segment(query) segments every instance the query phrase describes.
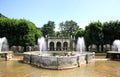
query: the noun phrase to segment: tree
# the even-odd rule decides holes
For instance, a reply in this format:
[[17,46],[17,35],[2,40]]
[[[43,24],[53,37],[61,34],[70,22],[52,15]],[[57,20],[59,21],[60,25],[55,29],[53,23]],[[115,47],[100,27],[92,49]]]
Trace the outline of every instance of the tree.
[[120,39],[120,23],[117,19],[117,21],[112,21],[106,22],[103,24],[103,28],[104,40],[105,44],[109,44],[112,45],[113,41],[116,39]]
[[55,27],[55,23],[52,21],[48,21],[48,23],[43,25],[43,27],[41,29],[42,32],[44,37],[47,35],[50,36],[55,36],[55,30],[54,32]]
[[0,13],[0,17],[7,18],[7,17]]
[[[28,46],[32,46],[36,44],[36,40],[37,40],[36,36],[38,35],[37,33],[37,29],[33,23],[29,21],[23,19],[19,20],[19,23],[17,25],[17,31],[19,31],[18,34],[17,38],[18,37],[17,41],[18,40],[21,42],[18,42],[18,45],[24,46],[25,49],[27,45]],[[40,35],[42,34],[38,34]],[[25,50],[26,52],[26,49]]]
[[61,22],[59,26],[60,26],[60,31],[63,36],[71,36],[71,35],[75,36],[75,31],[79,29],[79,27],[75,21],[71,20],[72,21],[67,21],[64,23],[65,22]]
[[84,30],[82,29],[78,29],[77,31],[76,29],[75,36],[76,38],[81,37],[85,36],[84,35]]
[[102,45],[103,44],[103,40],[102,27],[102,23],[98,21],[99,22],[92,22],[86,27],[85,32],[85,40],[87,44],[87,47],[92,44],[98,45],[97,46],[97,51],[99,51],[99,45]]
[[76,43],[78,38],[79,37],[84,37],[84,30],[80,28],[81,29],[76,30],[75,35]]
[[19,46],[19,45],[24,46],[25,52],[26,50],[26,46],[30,45],[31,46],[35,45],[38,38],[41,37],[42,34],[33,23],[27,20],[23,19],[18,20],[16,19],[12,19],[8,18],[0,17],[0,37],[6,37],[8,40],[9,46],[10,46],[14,45]]

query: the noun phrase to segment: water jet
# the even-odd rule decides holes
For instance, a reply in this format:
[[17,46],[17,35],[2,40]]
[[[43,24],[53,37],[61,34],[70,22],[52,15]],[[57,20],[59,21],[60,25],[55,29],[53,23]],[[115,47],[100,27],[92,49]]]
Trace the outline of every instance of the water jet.
[[[76,49],[77,51],[72,52],[68,51],[50,51],[46,50],[45,46],[46,47],[48,47],[44,45],[46,45],[45,39],[47,38],[42,38],[44,37],[38,39],[38,41],[39,51],[27,52],[24,53],[24,57],[23,60],[26,64],[27,63],[38,66],[42,68],[53,69],[66,69],[73,68],[81,66],[81,64],[86,64],[90,63],[93,59],[95,54],[93,53],[83,52],[83,49],[85,52],[84,38],[82,37],[78,39],[78,42],[76,46],[78,47],[75,47],[79,49],[78,50]],[[60,37],[59,40],[60,42]]]
[[4,38],[0,38],[0,54],[6,55],[4,56],[5,60],[11,60],[13,55],[13,52],[8,50],[10,49],[9,48],[6,37],[2,37]]
[[106,57],[107,58],[111,59],[112,60],[120,60],[120,40],[114,40],[113,42],[112,51],[108,51]]

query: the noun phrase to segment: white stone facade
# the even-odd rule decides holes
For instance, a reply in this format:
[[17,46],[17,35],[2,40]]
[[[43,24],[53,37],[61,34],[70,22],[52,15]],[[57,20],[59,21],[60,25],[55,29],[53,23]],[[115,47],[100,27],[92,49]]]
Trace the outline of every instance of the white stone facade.
[[70,51],[75,49],[75,39],[71,37],[46,37],[47,46],[47,50],[50,51]]

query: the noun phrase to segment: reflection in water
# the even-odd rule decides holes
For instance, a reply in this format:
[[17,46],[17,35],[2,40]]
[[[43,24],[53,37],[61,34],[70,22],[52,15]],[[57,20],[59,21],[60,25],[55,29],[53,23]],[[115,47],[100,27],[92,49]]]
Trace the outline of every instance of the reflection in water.
[[66,70],[51,70],[39,68],[26,64],[16,61],[6,61],[0,60],[0,77],[120,77],[120,62],[118,61],[99,61],[93,62],[89,64],[85,65],[80,66],[82,67]]

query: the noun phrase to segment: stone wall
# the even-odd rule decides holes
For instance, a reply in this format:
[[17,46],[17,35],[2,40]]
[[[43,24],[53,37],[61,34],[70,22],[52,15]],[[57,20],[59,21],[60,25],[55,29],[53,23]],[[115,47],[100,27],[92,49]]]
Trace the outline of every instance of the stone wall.
[[[104,45],[103,46],[103,51],[111,51],[112,49],[112,45],[108,44]],[[89,51],[97,51],[97,46],[94,44],[89,46]],[[99,46],[100,52],[101,50],[101,46]]]
[[[24,47],[22,46],[13,46],[9,49],[15,53],[22,52],[24,51]],[[28,46],[26,47],[27,51],[38,51],[39,49],[38,45],[34,45],[36,46]],[[105,51],[109,51],[113,50],[112,47],[112,45],[108,44],[104,45],[103,46],[103,50]],[[89,51],[97,51],[97,46],[93,44],[94,45],[90,45],[89,47]],[[75,47],[76,48],[74,43],[73,42],[74,49],[75,51]],[[55,41],[54,40],[55,44],[56,45],[57,42]],[[70,43],[68,43],[68,46],[71,46],[70,45]],[[101,46],[98,47],[101,48]],[[66,42],[68,42],[67,40]],[[69,47],[67,47],[69,48],[71,47]],[[65,43],[65,40],[64,41]],[[49,42],[50,42],[50,41],[49,40]],[[62,43],[61,42],[61,44],[62,44]],[[69,50],[68,49],[68,51],[69,51]],[[55,46],[55,47],[56,47],[56,46]]]
[[[15,53],[25,52],[24,51],[24,47],[22,46],[13,46],[9,49]],[[28,51],[38,51],[39,49],[37,45],[33,46],[27,46],[26,49]]]
[[83,54],[79,56],[43,56],[32,54],[24,54],[24,59],[22,60],[26,63],[27,63],[38,66],[43,68],[54,69],[66,69],[71,68],[78,67],[82,64],[86,64],[90,63],[93,59],[95,54],[94,53],[91,53],[87,54]]

